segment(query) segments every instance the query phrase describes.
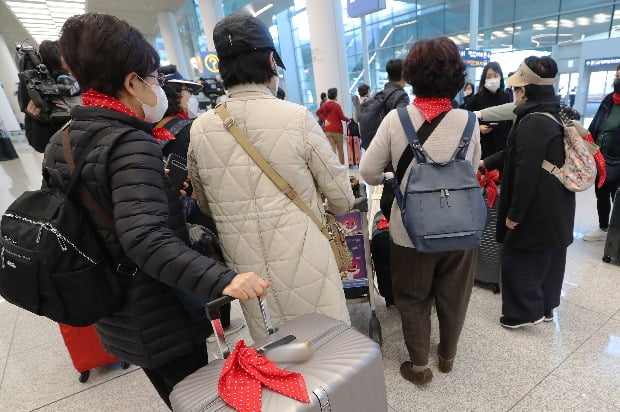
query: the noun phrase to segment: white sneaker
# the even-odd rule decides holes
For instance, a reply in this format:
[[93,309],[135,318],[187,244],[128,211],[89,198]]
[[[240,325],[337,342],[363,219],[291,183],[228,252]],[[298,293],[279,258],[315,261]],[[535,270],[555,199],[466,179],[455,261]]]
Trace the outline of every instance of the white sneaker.
[[[231,319],[230,324],[229,326],[224,328],[225,335],[229,335],[235,333],[239,331],[243,328],[245,327],[245,319],[241,318],[237,318],[235,319]],[[216,337],[215,334],[213,334],[207,338],[207,342],[211,343],[216,341]]]
[[604,241],[606,238],[607,234],[607,230],[602,230],[604,229],[597,228],[597,229],[583,236],[583,240],[592,242],[593,241]]

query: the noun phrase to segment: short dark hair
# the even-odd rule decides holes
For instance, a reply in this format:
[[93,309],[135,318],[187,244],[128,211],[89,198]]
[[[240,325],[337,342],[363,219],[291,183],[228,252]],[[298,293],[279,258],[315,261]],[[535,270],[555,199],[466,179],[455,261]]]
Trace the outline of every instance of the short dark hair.
[[484,87],[486,79],[486,76],[490,68],[493,70],[500,75],[500,86],[498,91],[503,91],[505,87],[504,79],[503,76],[503,72],[499,63],[495,62],[490,62],[485,65],[483,70],[478,88],[478,94],[482,95],[485,94],[492,94]]
[[442,97],[453,98],[465,84],[465,64],[462,60],[458,48],[454,42],[445,36],[437,38],[420,40],[413,44],[403,64],[403,78],[412,85],[414,94],[421,97]]
[[358,87],[358,93],[360,97],[366,96],[368,95],[370,90],[370,86],[366,84],[363,84]]
[[260,49],[247,53],[240,54],[219,59],[219,71],[225,88],[228,89],[236,85],[252,83],[259,84],[267,83],[270,79],[278,74],[273,68],[272,63],[272,59],[270,58],[271,50]]
[[168,102],[168,108],[164,116],[168,116],[175,115],[184,109],[181,106],[181,101],[183,85],[178,83],[164,83],[163,89],[166,95]]
[[[546,56],[542,57],[531,56],[523,60],[528,67],[542,78],[553,78],[557,75],[558,71],[557,63],[551,58]],[[555,96],[555,90],[553,85],[536,85],[530,84],[523,87],[528,100],[535,100]]]
[[52,75],[62,74],[66,71],[62,68],[60,48],[58,41],[45,40],[40,43],[39,47],[39,51],[43,63],[47,68]]
[[337,88],[329,88],[327,92],[327,96],[330,100],[334,100],[337,96]]
[[124,88],[124,82],[127,75],[133,72],[142,77],[156,70],[159,66],[159,56],[157,52],[138,30],[123,20],[111,15],[98,13],[89,13],[71,17],[63,24],[60,40],[60,49],[63,56],[83,90],[93,89],[104,94],[114,97],[118,97],[118,92]]
[[473,83],[469,82],[467,82],[463,85],[462,90],[464,90],[468,87],[466,86],[471,86],[472,92],[472,94],[475,90],[475,87]]
[[325,100],[327,98],[327,94],[324,92],[323,91],[320,95],[320,97],[321,101]]
[[385,69],[388,75],[388,80],[393,82],[397,82],[402,80],[403,74],[402,76],[403,68],[403,59],[392,59],[387,62]]

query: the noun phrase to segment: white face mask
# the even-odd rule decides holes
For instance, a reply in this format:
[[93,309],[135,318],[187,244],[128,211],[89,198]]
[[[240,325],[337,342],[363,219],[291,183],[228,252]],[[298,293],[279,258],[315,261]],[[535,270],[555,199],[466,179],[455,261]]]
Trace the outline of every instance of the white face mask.
[[195,96],[191,95],[188,101],[187,108],[188,118],[193,119],[197,117],[199,109],[199,103]]
[[155,95],[157,100],[155,106],[150,106],[141,101],[137,96],[136,100],[141,103],[142,108],[144,112],[145,118],[144,120],[150,123],[155,123],[160,121],[163,117],[168,108],[168,100],[164,90],[160,86],[156,85],[152,85],[141,79],[145,83],[149,86]]
[[495,78],[493,79],[487,79],[485,82],[485,88],[491,92],[494,93],[499,89],[500,85],[500,79]]

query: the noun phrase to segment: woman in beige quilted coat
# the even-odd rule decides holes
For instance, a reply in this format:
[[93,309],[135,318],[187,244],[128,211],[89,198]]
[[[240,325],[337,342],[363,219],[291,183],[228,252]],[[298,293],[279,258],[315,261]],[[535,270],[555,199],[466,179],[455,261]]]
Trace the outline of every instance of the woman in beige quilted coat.
[[[227,265],[237,272],[253,271],[273,283],[267,297],[275,325],[305,313],[320,313],[350,323],[338,268],[328,241],[309,217],[272,183],[224,126],[219,115],[212,110],[198,118],[192,125],[188,161],[193,187],[202,210],[211,214],[216,223]],[[285,67],[274,47],[268,29],[257,19],[250,16],[234,14],[219,22],[214,29],[214,40],[220,61],[220,73],[229,95],[226,105],[231,116],[250,141],[319,217],[324,215],[321,195],[326,196],[331,212],[341,214],[351,209],[354,200],[346,168],[340,164],[318,124],[309,111],[302,106],[277,99],[277,66]],[[241,303],[251,334],[255,340],[266,335],[257,301]]]

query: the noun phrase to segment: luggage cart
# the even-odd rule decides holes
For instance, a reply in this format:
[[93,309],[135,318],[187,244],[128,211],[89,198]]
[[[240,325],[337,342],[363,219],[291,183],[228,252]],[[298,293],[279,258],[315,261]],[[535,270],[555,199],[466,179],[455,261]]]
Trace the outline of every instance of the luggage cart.
[[356,209],[346,214],[335,217],[343,225],[347,242],[352,259],[351,265],[348,271],[341,274],[345,296],[350,303],[362,303],[368,300],[372,314],[369,323],[369,337],[381,346],[383,342],[380,322],[376,314],[375,299],[375,279],[370,252],[368,213],[368,201],[365,197],[356,199]]

